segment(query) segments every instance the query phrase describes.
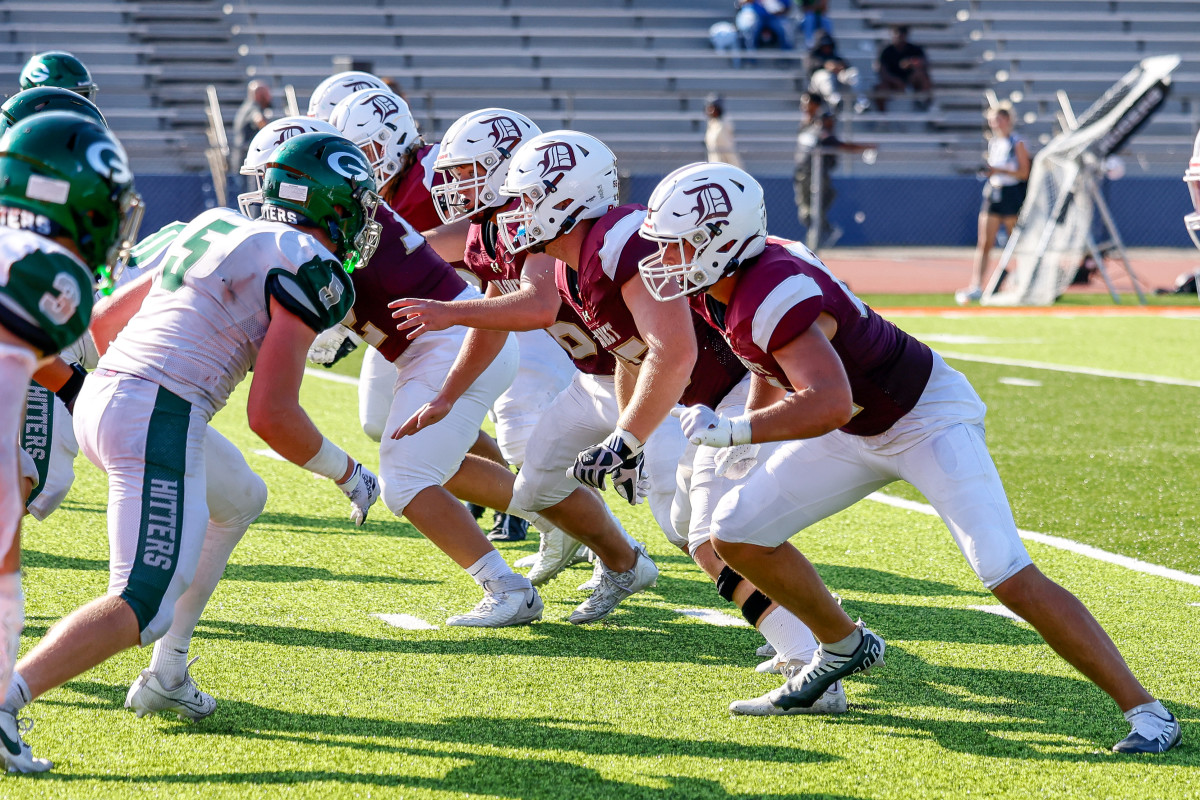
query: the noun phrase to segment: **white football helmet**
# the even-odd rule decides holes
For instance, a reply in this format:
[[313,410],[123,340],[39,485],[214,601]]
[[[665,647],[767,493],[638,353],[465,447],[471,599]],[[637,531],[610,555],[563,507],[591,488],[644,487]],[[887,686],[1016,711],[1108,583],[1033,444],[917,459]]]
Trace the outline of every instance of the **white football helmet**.
[[336,105],[346,97],[357,92],[373,89],[389,89],[382,79],[370,73],[359,71],[348,71],[333,75],[321,82],[314,91],[310,99],[307,116],[328,121]]
[[377,184],[382,189],[387,182],[405,169],[407,156],[423,144],[414,119],[406,101],[386,88],[361,91],[346,97],[336,106],[329,121],[340,133],[360,147],[367,156],[374,170]]
[[[521,143],[541,133],[541,129],[523,114],[500,108],[489,108],[463,115],[451,126],[441,140],[439,153],[433,170],[443,173],[443,183],[433,187],[431,191],[436,210],[443,222],[448,224],[488,208],[501,206],[506,202],[500,195],[500,188],[508,174],[511,158]],[[454,169],[463,166],[473,167],[471,178],[460,178]]]
[[540,253],[546,243],[570,232],[577,222],[602,216],[617,205],[619,187],[615,154],[595,137],[577,131],[561,130],[540,134],[525,142],[518,148],[500,191],[503,196],[521,198],[517,209],[499,214],[496,219],[502,244],[512,253],[530,250]]
[[[745,171],[724,163],[695,163],[675,170],[656,187],[648,203],[648,211],[639,232],[642,238],[659,243],[659,250],[638,263],[641,276],[650,294],[661,302],[702,291],[733,271],[743,262],[760,254],[765,249],[767,233],[764,192],[760,184]],[[667,264],[664,259],[669,250],[673,263]]]
[[1190,236],[1197,247],[1200,247],[1200,133],[1198,133],[1195,142],[1194,149],[1189,166],[1183,178],[1189,191],[1194,211],[1184,217],[1184,221]]
[[316,132],[341,135],[339,131],[326,121],[308,117],[294,116],[272,120],[255,135],[249,146],[239,173],[248,176],[255,176],[258,187],[257,191],[243,193],[238,196],[239,207],[246,216],[255,217],[254,209],[262,204],[262,185],[263,169],[273,151],[287,140],[300,134]]

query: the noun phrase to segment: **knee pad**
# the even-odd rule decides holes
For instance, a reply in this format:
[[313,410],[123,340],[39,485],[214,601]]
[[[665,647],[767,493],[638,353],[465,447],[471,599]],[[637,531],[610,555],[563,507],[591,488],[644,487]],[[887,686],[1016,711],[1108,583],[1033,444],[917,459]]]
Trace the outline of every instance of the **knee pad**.
[[361,426],[364,434],[375,442],[381,442],[384,432],[386,419],[379,420],[371,419],[361,421]]
[[227,519],[211,518],[210,522],[222,528],[243,532],[263,513],[268,497],[268,489],[262,478],[255,473],[251,472],[244,486],[240,487],[241,491],[237,497],[229,499],[235,510],[234,514]]
[[40,478],[38,473],[36,461],[24,448],[17,448],[18,456],[18,470],[20,478],[32,481],[32,488],[36,488],[39,484]]

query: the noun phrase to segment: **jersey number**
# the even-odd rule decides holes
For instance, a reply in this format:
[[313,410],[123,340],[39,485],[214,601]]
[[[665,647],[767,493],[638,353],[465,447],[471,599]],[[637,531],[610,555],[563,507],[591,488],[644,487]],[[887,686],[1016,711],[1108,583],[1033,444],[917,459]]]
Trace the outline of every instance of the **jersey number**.
[[182,286],[185,273],[205,255],[211,245],[219,242],[221,238],[236,229],[236,224],[223,220],[214,220],[185,240],[172,246],[173,252],[169,255],[164,264],[161,285],[169,291],[176,291]]
[[56,325],[65,325],[74,314],[81,300],[80,290],[77,282],[64,272],[59,272],[54,278],[51,285],[53,292],[48,291],[43,294],[39,301],[38,307],[47,318]]
[[580,361],[596,355],[598,350],[596,345],[590,336],[573,323],[559,321],[550,326],[547,330],[573,360]]

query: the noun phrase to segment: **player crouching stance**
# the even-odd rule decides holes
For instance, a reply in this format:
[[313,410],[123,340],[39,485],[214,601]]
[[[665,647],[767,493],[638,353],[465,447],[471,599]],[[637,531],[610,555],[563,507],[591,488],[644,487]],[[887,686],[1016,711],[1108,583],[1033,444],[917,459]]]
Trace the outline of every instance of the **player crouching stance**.
[[[18,453],[27,386],[37,366],[82,337],[90,318],[96,277],[106,278],[120,251],[129,244],[140,220],[142,202],[134,189],[125,153],[115,138],[100,123],[71,112],[43,112],[11,126],[0,140],[0,366],[0,690],[9,690],[24,618],[19,565],[19,526],[26,486],[19,487]],[[50,768],[50,761],[34,758],[20,736],[14,708],[0,707],[0,752],[10,770],[42,772]]]
[[[303,196],[304,214],[292,213],[282,222],[252,221],[226,208],[207,211],[177,232],[165,252],[161,267],[129,286],[127,304],[136,309],[84,384],[76,403],[75,428],[82,451],[109,476],[110,583],[108,595],[88,603],[57,623],[20,663],[0,713],[0,719],[11,718],[31,700],[131,646],[156,641],[186,615],[189,635],[232,550],[212,527],[206,497],[205,436],[209,421],[253,366],[247,411],[250,425],[280,456],[335,481],[352,502],[352,516],[360,525],[378,494],[376,477],[322,436],[297,402],[306,353],[316,334],[340,321],[355,296],[340,259],[361,263],[371,256],[376,230],[371,219],[375,185],[362,152],[341,137],[308,133],[281,145],[265,172],[265,207],[285,196],[294,204]],[[140,678],[129,694],[148,688],[141,703],[148,711],[172,710],[195,719],[211,714],[216,702],[196,689],[180,664],[174,689],[159,674]],[[8,760],[10,770],[49,769],[49,762],[27,756]],[[247,488],[258,493],[257,509],[265,502],[265,488],[259,480]],[[94,332],[100,349],[109,341],[100,329]],[[209,583],[192,582],[199,569]]]
[[895,480],[906,480],[922,492],[941,515],[973,570],[1002,603],[1033,625],[1054,650],[1111,696],[1124,712],[1134,731],[1113,748],[1119,752],[1164,752],[1179,742],[1179,722],[1134,678],[1114,644],[1079,600],[1036,569],[1020,540],[1001,482],[984,443],[984,405],[966,379],[923,344],[877,315],[837,280],[811,251],[798,244],[768,239],[762,187],[744,171],[722,164],[694,164],[672,173],[655,189],[641,233],[661,246],[639,266],[648,289],[660,301],[685,295],[754,370],[756,383],[774,386],[773,393],[745,414],[728,419],[697,406],[684,414],[684,431],[693,441],[721,448],[755,442],[785,441],[756,472],[719,502],[711,524],[716,551],[734,568],[807,623],[821,644],[812,660],[775,692],[730,706],[735,713],[770,714],[811,705],[828,684],[882,662],[884,641],[842,612],[808,560],[787,539]]

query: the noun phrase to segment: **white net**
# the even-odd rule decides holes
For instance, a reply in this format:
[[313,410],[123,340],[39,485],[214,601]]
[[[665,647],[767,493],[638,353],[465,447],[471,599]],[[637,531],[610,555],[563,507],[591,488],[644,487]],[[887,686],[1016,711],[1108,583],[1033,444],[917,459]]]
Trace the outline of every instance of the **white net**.
[[1094,194],[1104,158],[1125,143],[1163,102],[1170,84],[1169,74],[1180,64],[1179,56],[1163,56],[1145,59],[1079,116],[1075,129],[1060,134],[1033,158],[1026,198],[1009,244],[981,301],[986,305],[1050,305],[1063,293],[1083,259],[1095,213]]

